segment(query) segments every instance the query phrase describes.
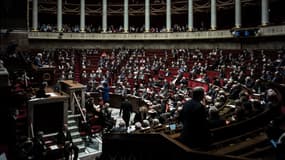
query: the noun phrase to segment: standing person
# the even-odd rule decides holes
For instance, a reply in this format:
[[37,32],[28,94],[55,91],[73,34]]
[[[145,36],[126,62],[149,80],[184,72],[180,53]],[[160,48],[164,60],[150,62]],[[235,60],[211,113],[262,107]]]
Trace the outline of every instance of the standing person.
[[109,103],[110,99],[110,94],[109,96],[110,89],[107,82],[104,82],[103,85],[102,91],[102,95],[104,103]]
[[126,124],[127,129],[128,128],[130,119],[130,116],[132,112],[132,105],[128,100],[126,97],[122,100],[124,101],[121,103],[120,110],[120,117],[122,114],[122,117]]
[[101,93],[102,97],[104,103],[109,103],[110,99],[110,94],[109,96],[110,89],[108,84],[109,83],[105,81],[100,84],[102,85],[99,85],[96,89]]
[[191,100],[185,102],[185,103],[181,112],[180,118],[182,122],[183,126],[182,132],[181,133],[180,140],[185,144],[190,147],[205,147],[209,142],[210,138],[208,122],[206,118],[207,118],[207,113],[205,107],[201,102],[203,100],[204,96],[204,89],[201,87],[195,87],[193,90],[193,96]]
[[57,143],[60,145],[64,146],[64,152],[65,160],[69,160],[70,153],[73,151],[74,153],[74,158],[72,159],[77,160],[78,156],[79,149],[78,148],[72,141],[72,138],[70,133],[67,127],[67,124],[65,124],[62,130],[59,131],[57,137]]

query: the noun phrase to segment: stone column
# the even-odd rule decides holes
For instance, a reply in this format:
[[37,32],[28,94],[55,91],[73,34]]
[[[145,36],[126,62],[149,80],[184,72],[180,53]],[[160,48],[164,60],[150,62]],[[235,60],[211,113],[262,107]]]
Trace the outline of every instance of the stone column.
[[145,0],[145,32],[149,32],[150,28],[150,0]]
[[269,21],[269,14],[268,10],[269,12],[268,4],[268,0],[262,0],[261,5],[262,9],[261,7],[261,25],[264,26],[268,25]]
[[216,22],[217,24],[216,19],[216,15],[217,17],[216,12],[216,0],[211,0],[211,30],[216,30],[217,27]]
[[102,8],[102,29],[103,33],[107,32],[107,0],[102,0],[102,5],[103,3]]
[[166,31],[169,32],[171,31],[171,0],[167,0],[166,9]]
[[32,9],[33,15],[33,22],[32,31],[38,31],[38,0],[33,0],[33,11]]
[[80,3],[80,32],[85,32],[85,0],[81,0]]
[[128,15],[128,0],[124,0],[124,32],[128,32],[129,28]]
[[57,0],[57,28],[58,32],[62,32],[62,0]]
[[193,0],[188,0],[188,31],[193,31]]
[[235,0],[235,26],[236,28],[240,28],[241,26],[241,4],[240,0]]

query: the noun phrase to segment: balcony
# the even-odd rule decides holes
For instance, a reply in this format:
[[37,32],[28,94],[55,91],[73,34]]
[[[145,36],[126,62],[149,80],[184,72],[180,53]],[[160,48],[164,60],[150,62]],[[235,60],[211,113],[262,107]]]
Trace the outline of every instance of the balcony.
[[[234,36],[231,32],[231,30],[218,30],[217,31],[213,31],[191,32],[179,32],[157,33],[69,33],[61,32],[63,33],[55,32],[28,32],[28,39],[47,39],[56,40],[54,39],[63,40],[185,40],[208,39],[221,39],[234,38]],[[279,26],[274,26],[260,27],[258,32],[256,36],[285,36],[285,25],[281,25]],[[238,30],[246,30],[251,28],[246,28],[244,29],[242,28]]]

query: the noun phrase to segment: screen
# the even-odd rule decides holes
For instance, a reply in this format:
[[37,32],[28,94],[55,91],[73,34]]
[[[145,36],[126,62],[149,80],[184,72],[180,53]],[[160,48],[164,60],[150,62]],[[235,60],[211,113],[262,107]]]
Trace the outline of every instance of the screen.
[[175,131],[176,129],[176,124],[170,124],[169,126],[171,131]]

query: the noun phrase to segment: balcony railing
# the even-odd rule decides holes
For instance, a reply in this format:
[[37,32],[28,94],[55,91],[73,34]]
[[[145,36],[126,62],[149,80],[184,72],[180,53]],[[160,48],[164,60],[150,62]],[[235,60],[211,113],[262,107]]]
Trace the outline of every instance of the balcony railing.
[[[215,31],[211,31],[193,32],[180,32],[158,33],[69,33],[61,32],[63,33],[55,32],[28,32],[28,39],[44,39],[79,40],[179,40],[212,39],[221,39],[232,38],[234,37],[230,30],[219,30]],[[285,35],[285,24],[280,26],[275,26],[261,27],[257,35],[255,36],[281,36]]]

